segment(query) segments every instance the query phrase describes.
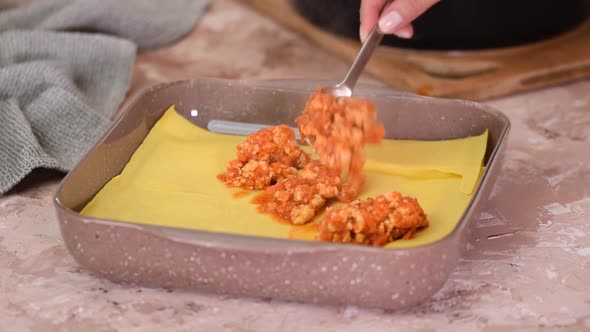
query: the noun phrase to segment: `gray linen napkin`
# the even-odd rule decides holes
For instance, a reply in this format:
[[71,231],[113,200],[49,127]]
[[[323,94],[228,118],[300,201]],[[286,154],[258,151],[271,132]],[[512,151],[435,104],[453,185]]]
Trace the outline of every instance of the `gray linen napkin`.
[[156,47],[172,42],[189,32],[204,10],[209,0],[41,0],[22,6],[0,11],[0,194],[5,193],[36,168],[48,168],[69,171],[105,131],[113,114],[123,100],[129,86],[136,49]]

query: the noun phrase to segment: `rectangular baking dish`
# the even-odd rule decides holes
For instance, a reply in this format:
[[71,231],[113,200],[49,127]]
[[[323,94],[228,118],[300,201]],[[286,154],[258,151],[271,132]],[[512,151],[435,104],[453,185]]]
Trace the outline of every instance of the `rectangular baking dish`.
[[179,288],[233,295],[290,300],[322,304],[347,305],[392,309],[413,305],[430,297],[443,285],[466,247],[471,231],[487,201],[497,173],[499,160],[510,126],[508,117],[493,109],[473,102],[427,98],[404,94],[383,88],[360,86],[354,93],[373,100],[379,108],[378,117],[385,125],[389,138],[431,140],[460,138],[480,134],[488,128],[489,138],[485,159],[486,170],[456,228],[446,237],[432,244],[406,249],[389,249],[364,246],[277,239],[154,226],[111,220],[101,220],[82,216],[79,212],[109,180],[120,173],[151,128],[169,106],[175,105],[178,112],[193,123],[204,128],[213,120],[235,121],[267,125],[292,124],[318,82],[302,81],[238,81],[202,78],[154,86],[144,91],[128,106],[106,134],[65,178],[56,192],[54,202],[64,243],[72,256],[85,268],[112,281],[159,287]]

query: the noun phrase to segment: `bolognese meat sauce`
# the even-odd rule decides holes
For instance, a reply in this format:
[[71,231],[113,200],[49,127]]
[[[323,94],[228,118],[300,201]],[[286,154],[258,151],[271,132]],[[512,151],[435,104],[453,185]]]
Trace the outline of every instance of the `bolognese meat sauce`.
[[264,189],[289,175],[294,174],[308,164],[311,158],[299,145],[295,138],[295,132],[287,126],[281,125],[276,127],[266,128],[247,136],[246,140],[237,146],[237,158],[228,163],[226,172],[218,176],[229,186],[236,187],[241,187],[252,190],[259,190]]
[[340,174],[347,173],[347,193],[340,198],[345,201],[351,201],[358,195],[364,182],[362,170],[365,161],[362,152],[363,147],[368,144],[379,144],[383,139],[385,131],[383,125],[376,122],[376,107],[370,100],[348,97],[338,98],[328,93],[323,93],[319,87],[316,92],[311,95],[302,114],[296,119],[302,140],[308,139],[324,165],[336,171]]
[[381,246],[400,238],[408,239],[412,237],[417,230],[428,226],[427,217],[416,199],[402,196],[399,192],[390,192],[376,197],[363,200],[357,200],[349,204],[342,206],[328,208],[324,217],[320,223],[320,240],[333,242],[354,243]]

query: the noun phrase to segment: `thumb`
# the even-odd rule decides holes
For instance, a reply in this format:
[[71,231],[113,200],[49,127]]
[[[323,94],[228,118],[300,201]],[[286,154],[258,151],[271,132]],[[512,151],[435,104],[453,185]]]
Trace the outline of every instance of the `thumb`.
[[379,29],[386,34],[397,34],[401,32],[400,37],[405,38],[411,37],[411,33],[408,37],[408,31],[404,30],[411,22],[439,1],[440,0],[396,0],[386,8],[384,10],[378,21]]

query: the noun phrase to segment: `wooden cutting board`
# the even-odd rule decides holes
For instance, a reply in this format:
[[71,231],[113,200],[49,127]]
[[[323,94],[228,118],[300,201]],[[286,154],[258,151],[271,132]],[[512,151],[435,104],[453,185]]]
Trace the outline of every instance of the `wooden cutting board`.
[[[501,49],[478,51],[452,52],[442,51],[422,51],[383,46],[378,49],[366,69],[369,74],[394,88],[424,95],[473,100],[480,100],[548,86],[583,78],[590,77],[590,19],[576,29],[558,37],[527,45]],[[289,4],[287,0],[238,0],[245,3],[289,28],[307,37],[322,47],[352,63],[360,47],[360,42],[341,37],[318,28],[299,15]]]

